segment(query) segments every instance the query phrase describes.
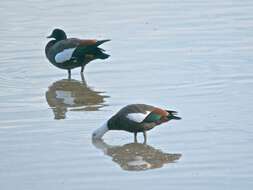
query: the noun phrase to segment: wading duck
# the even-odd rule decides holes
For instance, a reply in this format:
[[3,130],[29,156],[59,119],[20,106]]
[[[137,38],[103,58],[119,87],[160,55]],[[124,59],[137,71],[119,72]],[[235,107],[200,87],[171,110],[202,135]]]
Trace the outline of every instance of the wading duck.
[[177,112],[176,111],[166,110],[156,107],[150,105],[142,104],[132,104],[124,107],[120,110],[106,122],[99,128],[93,132],[92,137],[94,139],[101,139],[102,137],[107,131],[112,130],[123,130],[125,131],[134,133],[134,139],[136,143],[137,141],[137,134],[138,132],[142,132],[144,136],[144,142],[145,144],[147,139],[146,132],[147,131],[153,129],[154,127],[163,123],[167,122],[173,119],[178,120],[182,119],[180,117],[176,116]]
[[53,40],[49,41],[45,48],[45,52],[48,59],[52,64],[59,68],[68,70],[68,75],[70,79],[71,75],[71,69],[78,67],[81,67],[81,73],[83,73],[85,65],[91,61],[97,59],[105,59],[109,57],[109,55],[104,53],[104,50],[98,47],[100,45],[110,40],[86,40],[74,38],[67,38],[66,34],[63,30],[59,29],[54,29],[52,33],[46,38],[54,38]]

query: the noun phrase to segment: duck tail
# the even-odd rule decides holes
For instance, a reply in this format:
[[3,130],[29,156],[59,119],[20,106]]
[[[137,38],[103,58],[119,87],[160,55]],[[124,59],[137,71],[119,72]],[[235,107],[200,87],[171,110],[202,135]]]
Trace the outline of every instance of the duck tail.
[[[97,47],[98,45],[95,44],[91,46],[80,46],[77,48],[76,49],[73,54],[73,57],[83,57],[84,54],[89,54],[94,55],[97,60],[97,58],[100,59],[106,59],[111,56],[107,54],[106,54],[104,49]],[[103,43],[106,41],[102,42]]]
[[110,57],[111,56],[105,53],[104,54],[104,50],[100,48],[97,48],[95,52],[94,50],[95,56],[96,58],[101,59],[106,59]]
[[173,120],[181,120],[182,118],[177,116],[171,115],[168,116],[169,120],[175,119]]
[[105,39],[107,40],[100,40],[95,43],[94,46],[98,47],[100,45],[106,42],[110,41],[110,39]]
[[170,114],[167,116],[169,120],[175,119],[176,120],[181,120],[182,118],[175,115],[177,115],[177,111],[169,110],[165,110]]

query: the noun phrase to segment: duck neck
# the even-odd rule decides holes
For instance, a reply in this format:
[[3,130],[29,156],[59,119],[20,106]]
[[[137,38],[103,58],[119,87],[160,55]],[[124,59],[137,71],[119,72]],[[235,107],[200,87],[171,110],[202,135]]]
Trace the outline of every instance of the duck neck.
[[54,40],[52,40],[48,42],[45,48],[45,52],[47,56],[48,55],[50,48],[58,41]]
[[109,122],[105,122],[103,125],[96,130],[94,131],[93,136],[95,139],[101,139],[105,133],[109,130],[108,125],[107,123]]

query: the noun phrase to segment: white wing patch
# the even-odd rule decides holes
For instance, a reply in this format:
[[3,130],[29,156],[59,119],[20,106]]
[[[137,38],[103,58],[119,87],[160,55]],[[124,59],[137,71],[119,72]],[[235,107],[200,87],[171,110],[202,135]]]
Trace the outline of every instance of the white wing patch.
[[145,112],[147,113],[131,113],[127,114],[127,116],[126,117],[131,120],[136,122],[141,123],[150,113],[150,111]]
[[73,53],[76,48],[71,48],[69,49],[64,49],[61,53],[60,51],[57,55],[56,53],[55,60],[57,63],[62,63],[71,59]]

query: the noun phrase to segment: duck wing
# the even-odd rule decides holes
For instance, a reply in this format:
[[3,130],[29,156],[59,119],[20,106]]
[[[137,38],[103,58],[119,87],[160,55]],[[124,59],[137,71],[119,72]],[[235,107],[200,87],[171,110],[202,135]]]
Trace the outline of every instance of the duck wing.
[[83,61],[85,59],[97,59],[97,58],[101,59],[105,59],[109,57],[109,55],[103,52],[106,50],[102,50],[104,49],[97,47],[100,45],[106,42],[111,41],[109,40],[98,40],[100,41],[94,40],[79,40],[79,44],[78,46],[73,53],[73,58],[75,58],[79,60],[79,61]]
[[160,108],[156,108],[142,121],[144,122],[151,123],[149,122],[154,122],[158,124],[165,122],[166,122],[173,119],[178,120],[179,120],[182,118],[175,115],[178,113],[175,111],[168,110],[164,110]]
[[85,55],[92,55],[92,57],[96,58],[96,57],[104,59],[109,57],[109,55],[105,54],[103,54],[103,50],[97,47],[98,46],[110,40],[103,40],[99,41],[95,40],[83,40],[75,38],[69,38],[69,39],[58,41],[60,42],[55,43],[53,47],[51,49],[52,56],[53,56],[56,63],[64,63],[64,62],[77,60],[78,61],[82,61],[85,59]]

